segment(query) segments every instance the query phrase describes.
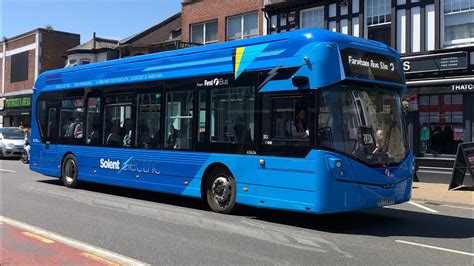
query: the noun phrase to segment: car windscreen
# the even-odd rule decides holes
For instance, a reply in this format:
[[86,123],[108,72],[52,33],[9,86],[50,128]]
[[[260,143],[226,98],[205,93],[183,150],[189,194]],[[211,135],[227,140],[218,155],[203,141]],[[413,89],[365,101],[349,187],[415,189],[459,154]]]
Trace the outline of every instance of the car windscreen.
[[4,139],[24,139],[25,137],[24,131],[18,128],[2,128],[1,130],[0,128],[0,132]]

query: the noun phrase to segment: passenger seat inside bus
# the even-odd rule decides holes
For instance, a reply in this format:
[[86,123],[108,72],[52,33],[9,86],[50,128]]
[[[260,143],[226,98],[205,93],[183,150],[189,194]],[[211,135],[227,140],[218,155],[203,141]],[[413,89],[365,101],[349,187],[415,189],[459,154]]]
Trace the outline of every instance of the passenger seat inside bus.
[[112,127],[108,136],[107,135],[106,144],[107,146],[111,146],[118,147],[122,146],[122,139],[120,135],[120,127],[116,126],[115,126],[113,127]]

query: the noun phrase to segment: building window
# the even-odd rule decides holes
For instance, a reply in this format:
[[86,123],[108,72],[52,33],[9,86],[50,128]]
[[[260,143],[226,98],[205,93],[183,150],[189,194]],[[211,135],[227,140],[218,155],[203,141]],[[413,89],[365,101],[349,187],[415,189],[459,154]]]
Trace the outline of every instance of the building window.
[[464,142],[464,125],[463,114],[464,110],[463,103],[463,95],[459,94],[455,94],[453,95],[428,95],[419,97],[419,112],[420,134],[420,148],[423,152],[438,154],[455,154],[458,144]]
[[449,46],[454,45],[461,44],[474,43],[474,0],[444,0],[444,36],[445,46]]
[[233,40],[250,38],[258,35],[258,13],[251,13],[249,14],[241,15],[233,17],[227,18],[227,40]]
[[368,0],[366,1],[367,11],[367,16],[366,14],[367,20],[367,26],[376,25],[378,25],[391,22],[391,0]]
[[92,63],[91,62],[91,60],[89,59],[81,59],[80,61],[81,65],[84,65]]
[[391,35],[390,33],[391,29],[390,25],[391,19],[391,0],[366,0],[366,8],[367,38],[373,40],[378,41],[386,44],[391,46]]
[[19,53],[11,56],[11,69],[10,80],[13,84],[13,82],[18,82],[28,80],[28,76],[29,56],[29,51],[24,51],[26,52]]
[[323,7],[319,7],[302,10],[300,12],[300,28],[324,28],[324,7],[322,6]]
[[192,43],[199,43],[206,44],[213,43],[218,41],[217,33],[218,33],[217,21],[213,21],[211,22],[201,23],[199,24],[191,25],[191,31],[190,29],[191,36],[190,38]]

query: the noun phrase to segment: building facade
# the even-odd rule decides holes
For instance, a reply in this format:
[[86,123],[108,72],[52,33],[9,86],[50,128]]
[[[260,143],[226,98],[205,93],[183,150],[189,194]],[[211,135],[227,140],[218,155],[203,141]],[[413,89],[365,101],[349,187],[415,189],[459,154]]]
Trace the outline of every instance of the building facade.
[[266,34],[265,17],[262,10],[263,4],[263,0],[237,0],[233,1],[211,0],[182,0],[182,25],[183,41],[188,42],[206,44],[242,39]]
[[120,41],[117,47],[120,58],[142,55],[152,53],[170,50],[174,50],[186,47],[186,46],[181,40],[181,34],[182,18],[181,13],[177,13],[157,24],[145,30]]
[[34,83],[38,75],[47,70],[64,67],[64,51],[80,44],[80,36],[76,34],[52,30],[40,29],[35,30],[10,38],[4,38],[0,44],[0,82],[1,86],[0,103],[0,126],[22,126],[29,127],[31,122],[31,98],[33,91]]
[[[422,161],[432,157],[452,158],[458,143],[474,141],[474,53],[474,1],[466,0],[356,0],[352,1],[266,0],[264,6],[267,22],[266,26],[269,34],[294,30],[309,27],[316,27],[379,41],[391,46],[400,52],[404,65],[408,89],[405,99],[409,104],[407,129],[409,146]],[[452,160],[444,160],[446,166],[452,167]],[[438,160],[431,165],[440,165]]]
[[86,42],[70,49],[66,51],[67,58],[65,67],[69,67],[94,63],[106,61],[116,59],[118,58],[118,51],[115,49],[118,45],[118,41],[104,38],[97,37],[95,31],[93,34],[93,38]]

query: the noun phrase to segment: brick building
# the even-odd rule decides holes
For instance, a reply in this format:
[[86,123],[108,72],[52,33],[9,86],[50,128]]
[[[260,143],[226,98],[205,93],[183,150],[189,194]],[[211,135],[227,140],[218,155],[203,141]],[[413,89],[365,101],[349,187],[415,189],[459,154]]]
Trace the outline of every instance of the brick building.
[[34,82],[39,74],[47,70],[64,67],[64,51],[80,44],[80,35],[71,33],[43,29],[39,28],[10,38],[6,38],[0,42],[0,74],[1,93],[0,96],[0,126],[18,126],[23,125],[29,127],[31,122],[31,98],[33,91]]
[[217,42],[248,38],[266,34],[264,25],[263,0],[236,0],[232,1],[212,0],[182,0],[182,40],[186,42],[207,44]]

